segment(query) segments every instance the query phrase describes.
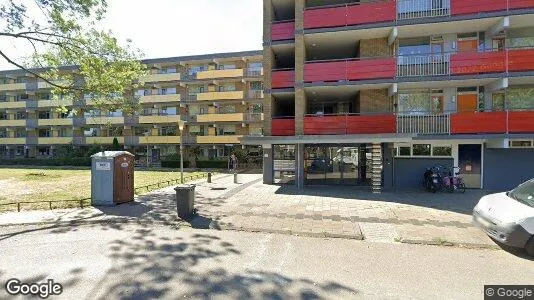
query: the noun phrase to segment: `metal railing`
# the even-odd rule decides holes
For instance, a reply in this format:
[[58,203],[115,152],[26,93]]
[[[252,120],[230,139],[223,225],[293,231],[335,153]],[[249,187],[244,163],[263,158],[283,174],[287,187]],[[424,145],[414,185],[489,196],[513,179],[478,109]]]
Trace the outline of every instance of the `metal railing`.
[[450,134],[450,115],[446,113],[441,113],[437,114],[415,115],[409,115],[397,114],[397,133],[405,133],[428,134]]
[[433,17],[446,16],[450,16],[451,9],[450,0],[397,0],[397,20],[413,19],[422,18]]
[[249,90],[248,93],[248,98],[253,99],[259,99],[264,98],[264,94],[263,90]]
[[244,116],[245,121],[250,122],[258,122],[263,121],[263,113],[245,113]]
[[263,68],[247,68],[244,73],[247,77],[262,77],[263,75]]
[[442,54],[412,55],[407,55],[405,56],[401,55],[397,57],[397,76],[400,77],[425,76],[446,75],[450,75],[450,53],[444,53]]

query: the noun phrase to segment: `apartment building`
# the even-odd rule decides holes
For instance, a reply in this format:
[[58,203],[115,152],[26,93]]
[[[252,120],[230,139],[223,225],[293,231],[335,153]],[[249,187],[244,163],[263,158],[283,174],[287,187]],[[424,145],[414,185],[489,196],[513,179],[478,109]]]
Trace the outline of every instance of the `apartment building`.
[[[238,147],[254,153],[259,153],[258,146],[244,147],[239,140],[245,135],[262,135],[263,121],[263,72],[261,51],[240,52],[143,60],[150,73],[141,80],[145,85],[132,93],[141,106],[141,110],[132,115],[125,115],[120,111],[99,111],[94,108],[94,102],[89,95],[82,95],[76,100],[52,100],[51,86],[20,70],[12,71],[0,71],[0,157],[56,157],[59,148],[67,146],[84,147],[95,145],[111,145],[115,137],[127,149],[135,154],[139,163],[156,163],[166,156],[179,152],[179,146],[181,138],[186,151],[192,147],[200,147],[200,157],[214,158],[227,156]],[[56,108],[63,104],[70,111],[75,108],[79,113],[58,113]]]
[[262,145],[264,153],[264,182],[269,183],[294,184],[300,187],[316,184],[350,185],[367,187],[378,193],[383,189],[422,187],[423,170],[434,165],[458,166],[468,187],[495,189],[509,188],[534,175],[534,0],[391,0],[379,1],[317,0],[264,0],[264,20],[265,120],[264,137],[245,138],[245,144]]

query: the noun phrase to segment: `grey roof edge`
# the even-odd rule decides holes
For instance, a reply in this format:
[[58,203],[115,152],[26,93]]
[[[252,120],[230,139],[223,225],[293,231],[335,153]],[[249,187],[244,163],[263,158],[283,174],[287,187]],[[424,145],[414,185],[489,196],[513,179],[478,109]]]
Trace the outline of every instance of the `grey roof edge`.
[[[230,52],[226,52],[206,54],[185,56],[169,57],[159,58],[141,59],[140,61],[144,64],[149,64],[171,62],[184,62],[189,61],[210,59],[223,58],[228,58],[250,56],[254,56],[263,55],[263,50],[248,50],[246,51]],[[28,73],[27,71],[20,69],[12,69],[10,70],[0,70],[0,75],[15,75]],[[49,68],[30,68],[28,69],[34,72],[40,72],[45,71]],[[67,70],[78,68],[77,66],[63,66],[59,68]]]

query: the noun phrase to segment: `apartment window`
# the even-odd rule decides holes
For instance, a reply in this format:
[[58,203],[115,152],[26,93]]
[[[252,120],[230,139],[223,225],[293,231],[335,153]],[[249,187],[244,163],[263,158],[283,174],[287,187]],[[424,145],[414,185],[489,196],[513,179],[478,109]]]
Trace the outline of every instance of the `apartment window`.
[[194,105],[187,107],[188,113],[191,116],[195,116],[199,114],[200,114],[200,108],[198,106]]
[[457,51],[460,52],[476,52],[478,48],[478,35],[477,31],[472,33],[461,33],[457,35]]
[[231,105],[224,105],[226,106],[221,106],[218,111],[220,112],[218,113],[224,114],[231,113],[235,113],[236,111],[236,110],[235,106]]
[[262,104],[256,103],[258,104],[252,104],[249,108],[249,112],[254,113],[254,114],[261,113],[263,112],[263,108]]
[[263,63],[261,62],[250,62],[249,64],[249,68],[254,69],[261,69],[263,67]]
[[143,89],[143,94],[144,96],[148,96],[152,94],[151,91],[152,90],[145,89],[144,91]]
[[414,144],[412,147],[412,155],[415,156],[430,156],[431,154],[431,145],[429,144]]
[[447,157],[452,156],[452,147],[450,146],[436,146],[432,147],[432,156],[445,156]]
[[223,70],[236,69],[236,65],[234,64],[220,64],[219,66],[219,70]]
[[5,130],[0,130],[0,138],[7,138],[8,136],[8,132],[4,129]]
[[170,67],[168,68],[164,68],[160,70],[159,71],[160,74],[165,74],[176,73],[178,69]]
[[398,105],[397,109],[399,114],[405,114],[410,115],[434,113],[441,112],[443,105],[443,95],[438,91],[413,91],[415,92],[403,93],[398,94]]
[[136,127],[135,126],[134,131],[135,136],[150,136],[151,134],[151,128],[149,127]]
[[261,82],[250,82],[250,90],[259,91],[263,91],[263,83]]
[[40,156],[49,156],[50,154],[50,148],[46,147],[39,147],[38,150]]
[[196,75],[196,73],[203,71],[204,71],[208,68],[204,65],[199,65],[201,66],[190,66],[188,70],[188,74],[191,75]]
[[501,111],[505,110],[505,94],[503,93],[493,93],[492,96],[492,110],[495,111]]
[[26,77],[18,77],[15,79],[15,83],[26,83],[27,80]]
[[530,87],[524,86],[526,87],[515,87],[507,89],[506,94],[506,105],[507,109],[514,110],[529,110],[534,108],[534,87]]
[[95,137],[100,135],[100,129],[98,128],[84,128],[83,130],[85,138],[86,137]]
[[202,115],[204,114],[208,114],[209,112],[209,111],[208,107],[200,107],[199,110],[198,114]]
[[517,28],[509,29],[507,32],[508,41],[507,42],[508,48],[530,48],[534,47],[534,27],[527,27],[523,28]]
[[49,93],[41,93],[37,94],[38,99],[43,100],[50,100],[52,99],[52,95]]
[[158,133],[162,136],[176,136],[177,134],[177,127],[175,126],[165,126],[160,128],[160,133]]
[[18,156],[23,156],[25,154],[25,150],[24,146],[20,146],[16,148],[15,151],[15,155]]
[[18,120],[26,119],[26,113],[24,112],[17,112],[15,115],[15,119]]
[[188,89],[188,92],[190,95],[194,95],[200,93],[204,93],[205,89],[204,85],[190,85]]
[[117,110],[115,111],[110,112],[107,114],[111,117],[122,117],[123,115],[122,110]]
[[263,128],[259,127],[250,127],[249,130],[249,134],[251,135],[258,136],[262,136],[263,134]]
[[168,115],[177,115],[177,107],[173,106],[171,107],[165,107],[164,109],[164,113]]
[[15,137],[18,138],[22,138],[26,137],[27,132],[26,131],[25,129],[16,129],[15,132]]
[[50,119],[50,112],[48,111],[40,111],[38,115],[38,119]]
[[189,127],[189,131],[190,135],[195,136],[203,136],[203,131],[201,126],[197,125],[192,125],[190,126]]
[[8,120],[8,114],[4,112],[0,112],[0,120]]
[[517,148],[529,148],[533,146],[533,141],[531,140],[515,140],[509,142],[510,147]]
[[29,95],[27,94],[19,94],[21,95],[17,95],[17,101],[24,101],[29,99]]
[[235,91],[236,89],[236,88],[235,84],[222,84],[221,86],[220,84],[218,88],[219,92]]
[[236,125],[224,125],[219,127],[219,135],[235,135],[236,131]]
[[50,137],[51,133],[50,135],[50,130],[46,129],[39,129],[38,132],[38,136],[41,137]]
[[60,128],[58,133],[59,135],[59,137],[68,137],[72,135],[72,134],[68,128]]
[[3,94],[0,94],[0,102],[6,102],[7,100],[7,95]]

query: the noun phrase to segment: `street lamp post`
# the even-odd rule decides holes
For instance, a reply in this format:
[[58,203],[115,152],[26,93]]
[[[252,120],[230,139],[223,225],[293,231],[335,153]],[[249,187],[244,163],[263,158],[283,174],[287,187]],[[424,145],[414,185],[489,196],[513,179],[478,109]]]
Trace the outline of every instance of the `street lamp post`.
[[183,168],[183,130],[184,126],[183,123],[179,123],[180,137],[180,171],[181,181],[182,185],[184,183]]

